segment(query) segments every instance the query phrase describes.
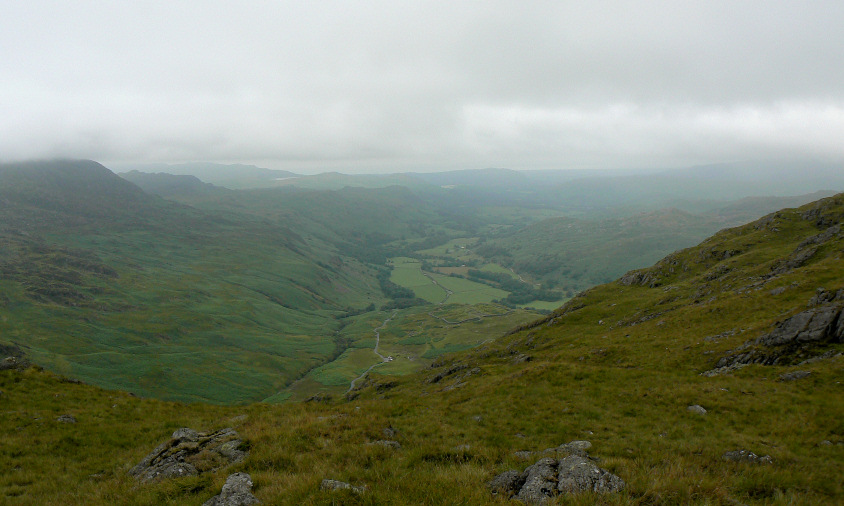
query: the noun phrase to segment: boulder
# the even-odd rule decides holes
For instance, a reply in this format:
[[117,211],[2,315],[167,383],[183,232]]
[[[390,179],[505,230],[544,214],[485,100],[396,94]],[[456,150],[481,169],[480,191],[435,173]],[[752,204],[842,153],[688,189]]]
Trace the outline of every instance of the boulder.
[[260,502],[251,492],[253,484],[249,474],[240,472],[230,475],[227,479],[220,494],[211,498],[202,505],[204,506],[246,506],[259,503]]
[[77,423],[77,420],[72,415],[64,414],[56,418],[56,421],[60,423],[68,423],[73,424]]
[[500,494],[506,497],[511,497],[519,493],[525,483],[526,477],[526,473],[511,470],[500,474],[487,484],[487,486],[494,496]]
[[708,412],[707,411],[706,409],[699,405],[691,405],[687,407],[688,412],[689,411],[700,415],[704,415]]
[[241,461],[246,457],[247,453],[241,449],[243,442],[235,430],[229,427],[215,432],[201,433],[188,428],[182,428],[175,431],[169,440],[158,446],[139,463],[128,472],[141,482],[151,482],[163,479],[194,475],[219,469],[227,465]]
[[749,450],[735,450],[733,451],[728,451],[722,456],[723,460],[737,462],[756,463],[769,464],[773,461],[769,454],[761,457]]
[[606,470],[600,468],[593,462],[587,458],[579,455],[571,455],[559,461],[558,470],[558,490],[562,493],[576,493],[589,491],[599,493],[617,492],[624,488],[625,484],[622,479]]
[[[622,479],[606,470],[598,467],[584,451],[592,445],[585,442],[570,442],[573,453],[561,458],[546,457],[541,459],[521,472],[513,470],[500,474],[486,484],[492,494],[515,498],[527,504],[543,503],[561,494],[575,494],[583,492],[608,493],[623,490],[626,485]],[[573,444],[573,443],[586,443],[590,446]]]
[[396,449],[401,449],[400,443],[390,440],[378,440],[367,444],[372,445],[382,446],[386,448],[393,449],[398,450]]
[[551,458],[543,458],[525,470],[525,481],[517,495],[517,499],[526,503],[536,503],[544,501],[556,495],[557,489],[557,474],[558,460]]
[[701,374],[708,376],[730,372],[748,364],[775,365],[791,365],[811,357],[824,348],[844,341],[844,305],[836,300],[835,302],[805,310],[777,324],[772,331],[746,343],[731,351],[729,355],[718,360],[714,369]]
[[812,373],[809,371],[805,371],[800,370],[796,371],[779,375],[779,381],[793,381],[808,377]]
[[353,486],[348,483],[336,480],[327,479],[323,479],[321,483],[320,489],[327,491],[335,491],[350,490],[355,493],[360,494],[366,491],[366,486]]

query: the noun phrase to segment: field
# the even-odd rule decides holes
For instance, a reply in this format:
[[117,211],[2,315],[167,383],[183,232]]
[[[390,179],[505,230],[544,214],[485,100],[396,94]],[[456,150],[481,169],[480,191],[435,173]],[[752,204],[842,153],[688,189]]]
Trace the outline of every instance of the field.
[[417,260],[411,258],[401,257],[391,259],[393,267],[390,278],[392,282],[400,286],[411,289],[417,297],[433,303],[439,303],[445,301],[448,294],[445,289],[440,286],[431,278],[425,275],[421,269],[421,263]]

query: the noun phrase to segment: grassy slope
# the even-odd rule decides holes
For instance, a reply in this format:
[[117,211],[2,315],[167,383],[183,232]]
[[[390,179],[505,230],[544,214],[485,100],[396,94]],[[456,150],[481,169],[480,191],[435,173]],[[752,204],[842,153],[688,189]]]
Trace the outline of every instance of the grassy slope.
[[[0,414],[0,496],[8,504],[199,504],[218,492],[227,474],[241,469],[252,474],[257,497],[267,504],[460,504],[505,503],[488,495],[483,483],[500,471],[528,466],[511,455],[514,450],[540,450],[574,439],[589,439],[601,464],[629,483],[626,492],[598,498],[588,495],[560,500],[567,504],[835,504],[843,500],[844,445],[820,446],[821,440],[844,442],[843,359],[839,357],[800,367],[813,375],[797,382],[779,382],[775,377],[796,367],[749,366],[733,374],[709,378],[698,375],[729,350],[770,330],[774,323],[802,310],[820,285],[832,290],[844,287],[844,240],[840,235],[820,248],[806,265],[758,284],[804,239],[820,232],[814,220],[804,220],[799,212],[786,210],[752,225],[724,231],[699,246],[674,254],[647,271],[658,286],[602,285],[576,298],[547,320],[472,351],[449,357],[445,365],[457,362],[482,369],[456,389],[454,376],[433,385],[426,380],[442,369],[391,379],[399,385],[386,389],[372,385],[354,402],[339,404],[254,405],[230,408],[145,401],[83,385],[69,385],[44,372],[0,372],[4,409]],[[233,425],[251,442],[252,452],[244,463],[210,476],[137,486],[124,473],[178,425],[204,429]],[[725,451],[742,448],[773,456],[773,465],[727,463],[719,458]],[[363,497],[318,491],[322,478],[339,479],[370,487]],[[397,452],[364,443],[384,438],[382,428],[393,427],[403,448]],[[844,196],[839,196],[823,212],[840,223],[844,214]],[[78,425],[57,424],[52,419],[66,412],[79,418]],[[688,404],[701,404],[709,411],[704,417],[686,411]],[[531,362],[514,361],[518,353],[532,356]],[[733,332],[719,340],[705,338]],[[739,252],[725,259],[722,251]]]
[[4,217],[0,231],[0,333],[4,342],[15,342],[37,361],[53,370],[103,386],[164,398],[232,403],[263,399],[334,355],[336,346],[331,335],[340,326],[333,316],[384,300],[369,268],[328,248],[317,248],[286,228],[243,215],[203,212],[152,197],[94,162],[47,162],[0,166],[0,216]]
[[734,213],[727,216],[709,216],[693,215],[673,208],[619,219],[593,221],[568,218],[550,218],[499,238],[493,238],[474,247],[476,252],[511,266],[518,272],[549,285],[574,293],[598,284],[607,282],[634,268],[650,264],[670,252],[698,241],[721,228],[744,222],[753,214]]

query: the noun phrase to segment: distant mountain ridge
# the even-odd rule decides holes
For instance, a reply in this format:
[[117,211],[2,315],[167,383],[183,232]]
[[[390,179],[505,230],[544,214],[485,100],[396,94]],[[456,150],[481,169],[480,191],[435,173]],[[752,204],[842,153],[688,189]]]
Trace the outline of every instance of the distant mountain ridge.
[[201,162],[174,164],[157,163],[153,164],[132,164],[123,166],[120,172],[130,172],[135,171],[149,173],[165,173],[175,175],[185,175],[194,176],[204,182],[235,189],[272,186],[274,182],[282,179],[298,177],[301,175],[288,171],[263,168],[254,165],[240,164],[225,164]]

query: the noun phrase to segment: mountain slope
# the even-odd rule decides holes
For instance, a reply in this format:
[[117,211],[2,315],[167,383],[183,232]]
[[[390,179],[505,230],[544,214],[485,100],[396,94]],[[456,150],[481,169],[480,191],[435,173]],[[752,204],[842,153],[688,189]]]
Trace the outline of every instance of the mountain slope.
[[[837,504],[844,498],[841,474],[844,463],[844,362],[840,328],[831,323],[812,339],[798,338],[787,348],[768,347],[808,313],[842,315],[844,280],[844,194],[808,206],[780,211],[746,226],[722,231],[699,245],[670,255],[650,268],[631,272],[619,280],[587,291],[551,315],[474,350],[444,357],[423,373],[396,378],[372,374],[365,387],[350,393],[351,402],[229,407],[187,406],[140,400],[82,385],[73,385],[34,370],[0,372],[0,390],[11,409],[0,412],[0,495],[9,503],[124,504],[201,504],[218,492],[229,472],[249,472],[259,500],[272,504],[508,504],[507,499],[490,495],[485,483],[507,468],[521,471],[544,456],[541,451],[572,440],[589,440],[598,463],[627,482],[621,493],[557,498],[563,504]],[[217,472],[139,485],[125,473],[180,425],[202,430],[233,426],[248,441],[249,456],[243,462]],[[759,349],[785,358],[770,365],[764,360],[714,374],[707,372],[742,352]],[[321,491],[322,479],[336,479],[368,487],[365,493]],[[724,455],[739,449],[770,456],[770,463],[725,460]],[[78,424],[60,424],[55,419],[66,412],[78,419]],[[395,439],[401,447],[372,442]]]
[[271,186],[284,179],[299,177],[299,175],[285,170],[276,170],[259,167],[253,165],[237,164],[224,164],[197,162],[196,163],[174,164],[160,164],[132,165],[126,167],[126,172],[139,171],[145,173],[167,173],[173,175],[186,175],[196,177],[204,182],[233,189],[244,188],[255,188]]
[[314,248],[290,229],[252,217],[222,212],[208,213],[149,195],[96,163],[58,161],[0,167],[0,196],[3,200],[0,234],[0,333],[3,341],[15,343],[40,364],[67,375],[103,386],[167,398],[229,402],[264,399],[339,353],[332,333],[342,325],[334,317],[384,300],[372,271],[353,259],[340,257],[335,250]]

